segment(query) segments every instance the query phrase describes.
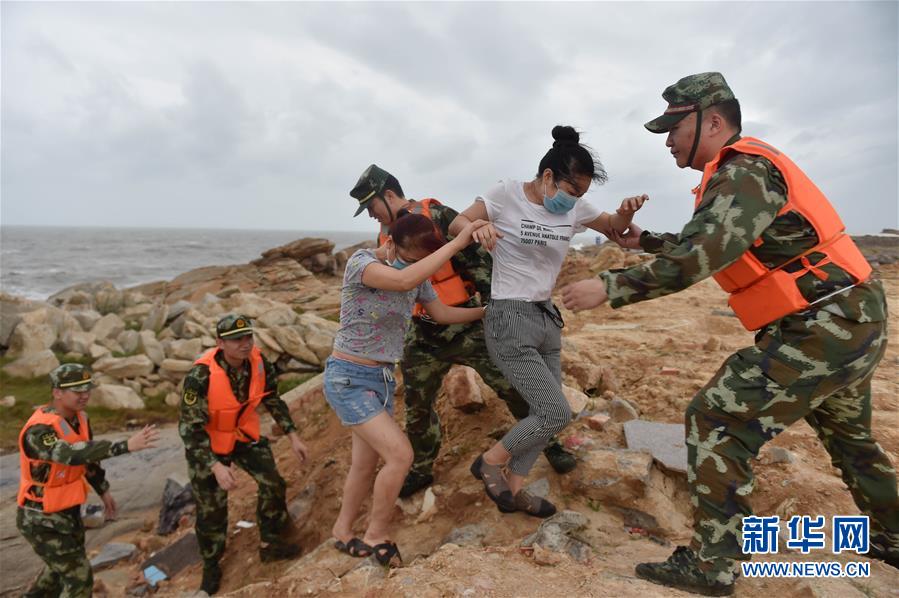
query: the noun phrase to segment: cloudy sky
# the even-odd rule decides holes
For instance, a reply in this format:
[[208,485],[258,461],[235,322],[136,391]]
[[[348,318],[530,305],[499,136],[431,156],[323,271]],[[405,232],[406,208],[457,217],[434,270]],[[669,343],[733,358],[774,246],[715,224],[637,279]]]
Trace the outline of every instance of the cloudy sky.
[[743,105],[744,133],[761,137],[789,153],[837,205],[851,233],[872,232],[897,225],[897,2],[699,3],[22,3],[2,2],[2,224],[137,226],[327,230],[370,230],[373,223],[364,216],[352,220],[354,205],[347,193],[362,170],[373,161],[397,175],[409,197],[435,196],[460,209],[499,178],[532,178],[555,124],[574,124],[605,163],[611,182],[590,193],[590,200],[611,211],[626,194],[648,193],[652,198],[637,219],[647,229],[675,231],[689,218],[698,172],[677,170],[662,137],[645,132],[641,124],[663,111],[662,89],[688,73],[721,70]]

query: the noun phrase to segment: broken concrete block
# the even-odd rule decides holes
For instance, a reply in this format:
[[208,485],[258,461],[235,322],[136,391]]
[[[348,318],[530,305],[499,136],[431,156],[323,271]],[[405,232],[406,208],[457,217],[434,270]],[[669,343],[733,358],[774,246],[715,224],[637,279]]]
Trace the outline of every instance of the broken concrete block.
[[177,541],[154,554],[141,565],[141,569],[145,571],[150,567],[156,567],[171,578],[183,569],[201,560],[195,531],[189,531]]
[[173,474],[168,477],[164,490],[157,527],[157,535],[168,535],[177,529],[179,521],[184,514],[196,506],[190,483],[186,478]]
[[624,399],[616,397],[611,400],[609,407],[609,412],[612,420],[618,422],[625,422],[631,420],[637,419],[639,416],[637,409],[630,403]]
[[121,561],[132,557],[138,548],[133,544],[129,543],[118,543],[114,542],[104,545],[99,554],[90,560],[91,568],[96,571],[111,566]]
[[685,442],[685,428],[683,424],[675,424],[635,420],[631,420],[624,423],[625,440],[629,449],[649,451],[657,462],[668,470],[685,473],[687,468],[687,450]]

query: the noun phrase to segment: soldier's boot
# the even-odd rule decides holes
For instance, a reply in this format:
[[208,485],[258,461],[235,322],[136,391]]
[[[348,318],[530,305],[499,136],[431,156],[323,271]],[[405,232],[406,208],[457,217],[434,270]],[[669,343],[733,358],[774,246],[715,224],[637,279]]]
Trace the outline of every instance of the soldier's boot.
[[277,541],[260,548],[260,560],[263,562],[271,562],[281,560],[285,560],[293,558],[299,555],[301,551],[299,544]]
[[431,485],[434,479],[432,474],[428,473],[422,473],[414,470],[410,470],[405,479],[402,487],[400,491],[399,496],[403,498],[408,497],[425,488]]
[[887,564],[895,568],[899,569],[899,551],[891,551],[888,547],[886,539],[872,533],[869,544],[869,551],[861,556],[882,561]]
[[544,454],[554,471],[560,474],[564,474],[574,470],[577,464],[575,456],[564,448],[558,441],[554,441],[543,450]]
[[684,546],[679,546],[675,551],[666,561],[659,563],[642,563],[637,565],[635,569],[637,576],[657,584],[707,596],[728,596],[734,593],[734,584],[726,584],[709,579],[706,573],[700,569],[698,558],[693,550]]
[[203,568],[202,582],[201,583],[200,590],[211,596],[217,592],[218,592],[221,583],[222,573],[220,566],[217,562],[205,562]]

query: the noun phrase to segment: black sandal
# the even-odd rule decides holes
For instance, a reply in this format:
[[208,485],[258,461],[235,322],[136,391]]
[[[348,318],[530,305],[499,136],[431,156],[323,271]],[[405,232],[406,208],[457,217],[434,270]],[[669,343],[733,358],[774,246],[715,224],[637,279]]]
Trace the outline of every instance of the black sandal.
[[397,546],[394,542],[387,541],[383,543],[375,545],[373,548],[375,557],[379,564],[386,567],[397,567],[403,564],[402,558]]
[[371,556],[373,553],[373,548],[357,537],[354,537],[345,543],[339,540],[335,541],[334,546],[337,550],[356,558],[363,558]]

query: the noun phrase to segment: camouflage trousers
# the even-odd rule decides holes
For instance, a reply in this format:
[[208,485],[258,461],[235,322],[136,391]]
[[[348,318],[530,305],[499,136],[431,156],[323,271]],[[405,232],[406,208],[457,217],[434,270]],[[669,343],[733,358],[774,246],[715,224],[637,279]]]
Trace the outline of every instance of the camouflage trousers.
[[[262,437],[257,443],[237,443],[230,457],[230,461],[236,464],[253,478],[258,486],[256,515],[261,542],[276,542],[288,524],[286,505],[286,483],[277,470],[275,461],[268,440]],[[196,464],[188,460],[188,470],[196,502],[196,533],[201,556],[206,563],[218,563],[224,551],[228,530],[227,492],[220,487],[211,469]]]
[[[434,405],[444,377],[455,363],[473,368],[487,385],[504,401],[512,415],[519,421],[528,416],[529,406],[503,375],[490,358],[486,346],[483,325],[479,322],[463,325],[437,325],[414,320],[407,331],[401,368],[405,389],[405,403],[406,433],[412,445],[414,456],[412,471],[423,474],[430,474],[441,445],[440,421]],[[559,440],[553,437],[547,446],[559,445]]]
[[790,316],[759,331],[754,347],[745,348],[730,356],[687,408],[685,420],[688,455],[688,479],[694,511],[694,531],[691,547],[699,555],[704,569],[721,583],[732,583],[740,560],[750,559],[742,553],[742,518],[753,514],[748,499],[754,485],[750,463],[764,444],[802,417],[816,432],[862,513],[869,516],[872,538],[876,533],[890,546],[899,552],[899,503],[895,468],[871,435],[871,377],[888,344],[885,321],[863,323],[847,320],[821,310],[811,314]]
[[[91,596],[93,587],[92,569],[85,551],[85,531],[80,515],[80,507],[76,507],[65,511],[47,514],[31,509],[19,508],[17,514],[17,528],[45,564],[45,566],[24,597],[45,598],[61,596],[68,598],[86,597]],[[7,566],[14,566],[11,562]]]

